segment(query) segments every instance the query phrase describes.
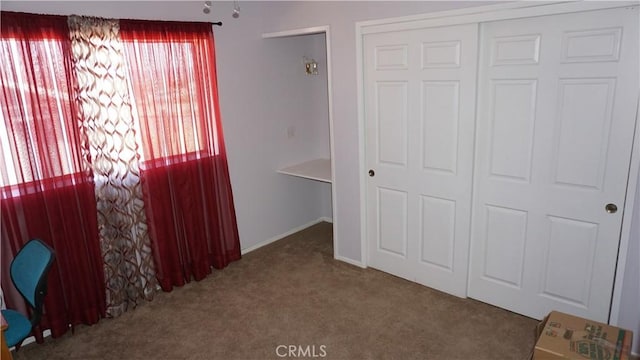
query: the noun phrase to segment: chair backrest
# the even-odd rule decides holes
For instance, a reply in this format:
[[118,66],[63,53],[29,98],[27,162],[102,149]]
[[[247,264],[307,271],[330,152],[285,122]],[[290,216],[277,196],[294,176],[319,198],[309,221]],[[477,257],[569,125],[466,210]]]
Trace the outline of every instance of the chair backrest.
[[42,312],[43,301],[47,291],[47,275],[55,257],[55,251],[40,239],[33,239],[26,243],[14,258],[10,267],[10,274],[14,285],[29,304],[34,310],[30,320],[33,326],[39,323]]

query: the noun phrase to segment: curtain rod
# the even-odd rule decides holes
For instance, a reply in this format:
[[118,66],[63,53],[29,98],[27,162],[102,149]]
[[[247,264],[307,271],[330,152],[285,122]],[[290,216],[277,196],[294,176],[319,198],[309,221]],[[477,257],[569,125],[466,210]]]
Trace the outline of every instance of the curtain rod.
[[213,25],[222,27],[223,24],[222,21],[218,21],[220,22],[210,22],[211,25]]

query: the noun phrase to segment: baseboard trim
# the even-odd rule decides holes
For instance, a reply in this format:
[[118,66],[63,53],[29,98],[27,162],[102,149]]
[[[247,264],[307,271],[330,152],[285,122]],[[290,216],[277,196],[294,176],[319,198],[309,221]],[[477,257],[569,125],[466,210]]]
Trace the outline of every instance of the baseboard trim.
[[333,224],[333,219],[328,217],[320,217],[319,219],[318,217],[318,222],[327,222]]
[[[32,336],[25,338],[26,339],[22,342],[21,346],[24,346],[35,342],[36,341],[34,336]],[[43,331],[43,338],[45,338],[51,336],[51,330],[47,330]],[[15,345],[14,347],[11,347],[10,349],[12,352],[15,348]]]
[[360,268],[366,268],[366,267],[362,262],[358,261],[348,258],[341,256],[335,256],[334,258],[337,260],[350,264]]
[[248,248],[240,250],[242,255],[243,255],[279,240],[317,224],[323,222],[332,222],[332,220],[326,217],[322,217],[302,225],[294,228],[284,233],[275,236],[263,241]]

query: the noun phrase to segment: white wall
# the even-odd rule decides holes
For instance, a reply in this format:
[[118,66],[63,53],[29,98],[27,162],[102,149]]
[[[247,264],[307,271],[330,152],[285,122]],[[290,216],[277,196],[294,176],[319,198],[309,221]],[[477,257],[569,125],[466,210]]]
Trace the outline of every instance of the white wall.
[[[224,21],[224,26],[216,30],[218,70],[222,113],[242,245],[245,248],[287,231],[317,216],[317,207],[308,207],[308,202],[318,198],[327,199],[310,182],[278,175],[274,171],[289,154],[284,124],[291,120],[274,118],[280,110],[273,104],[283,100],[273,94],[281,84],[272,81],[271,69],[296,57],[279,56],[272,40],[262,40],[261,33],[324,25],[331,26],[333,103],[337,206],[334,210],[339,240],[338,255],[357,262],[361,261],[358,155],[359,147],[358,141],[355,36],[355,22],[367,20],[483,5],[488,3],[472,2],[241,2],[241,16],[237,20],[231,18],[232,2],[214,2],[212,15],[203,15],[201,1],[191,2],[13,2],[3,1],[0,6],[7,10],[59,14],[78,14],[122,18],[126,17],[165,20]],[[638,352],[640,328],[639,291],[640,271],[638,263],[640,250],[640,199],[637,199],[634,217],[633,234],[628,254],[627,269],[617,269],[625,272],[622,307],[620,324],[636,331],[635,347]]]

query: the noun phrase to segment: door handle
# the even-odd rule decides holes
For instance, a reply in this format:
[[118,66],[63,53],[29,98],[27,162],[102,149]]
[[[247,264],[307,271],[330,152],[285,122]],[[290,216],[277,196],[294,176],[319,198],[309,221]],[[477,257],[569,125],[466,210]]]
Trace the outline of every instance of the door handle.
[[610,203],[605,206],[605,208],[606,212],[611,214],[616,213],[618,209],[616,205],[612,203]]
[[372,169],[371,168],[368,172],[368,174],[370,177],[374,177],[375,175],[375,171]]

